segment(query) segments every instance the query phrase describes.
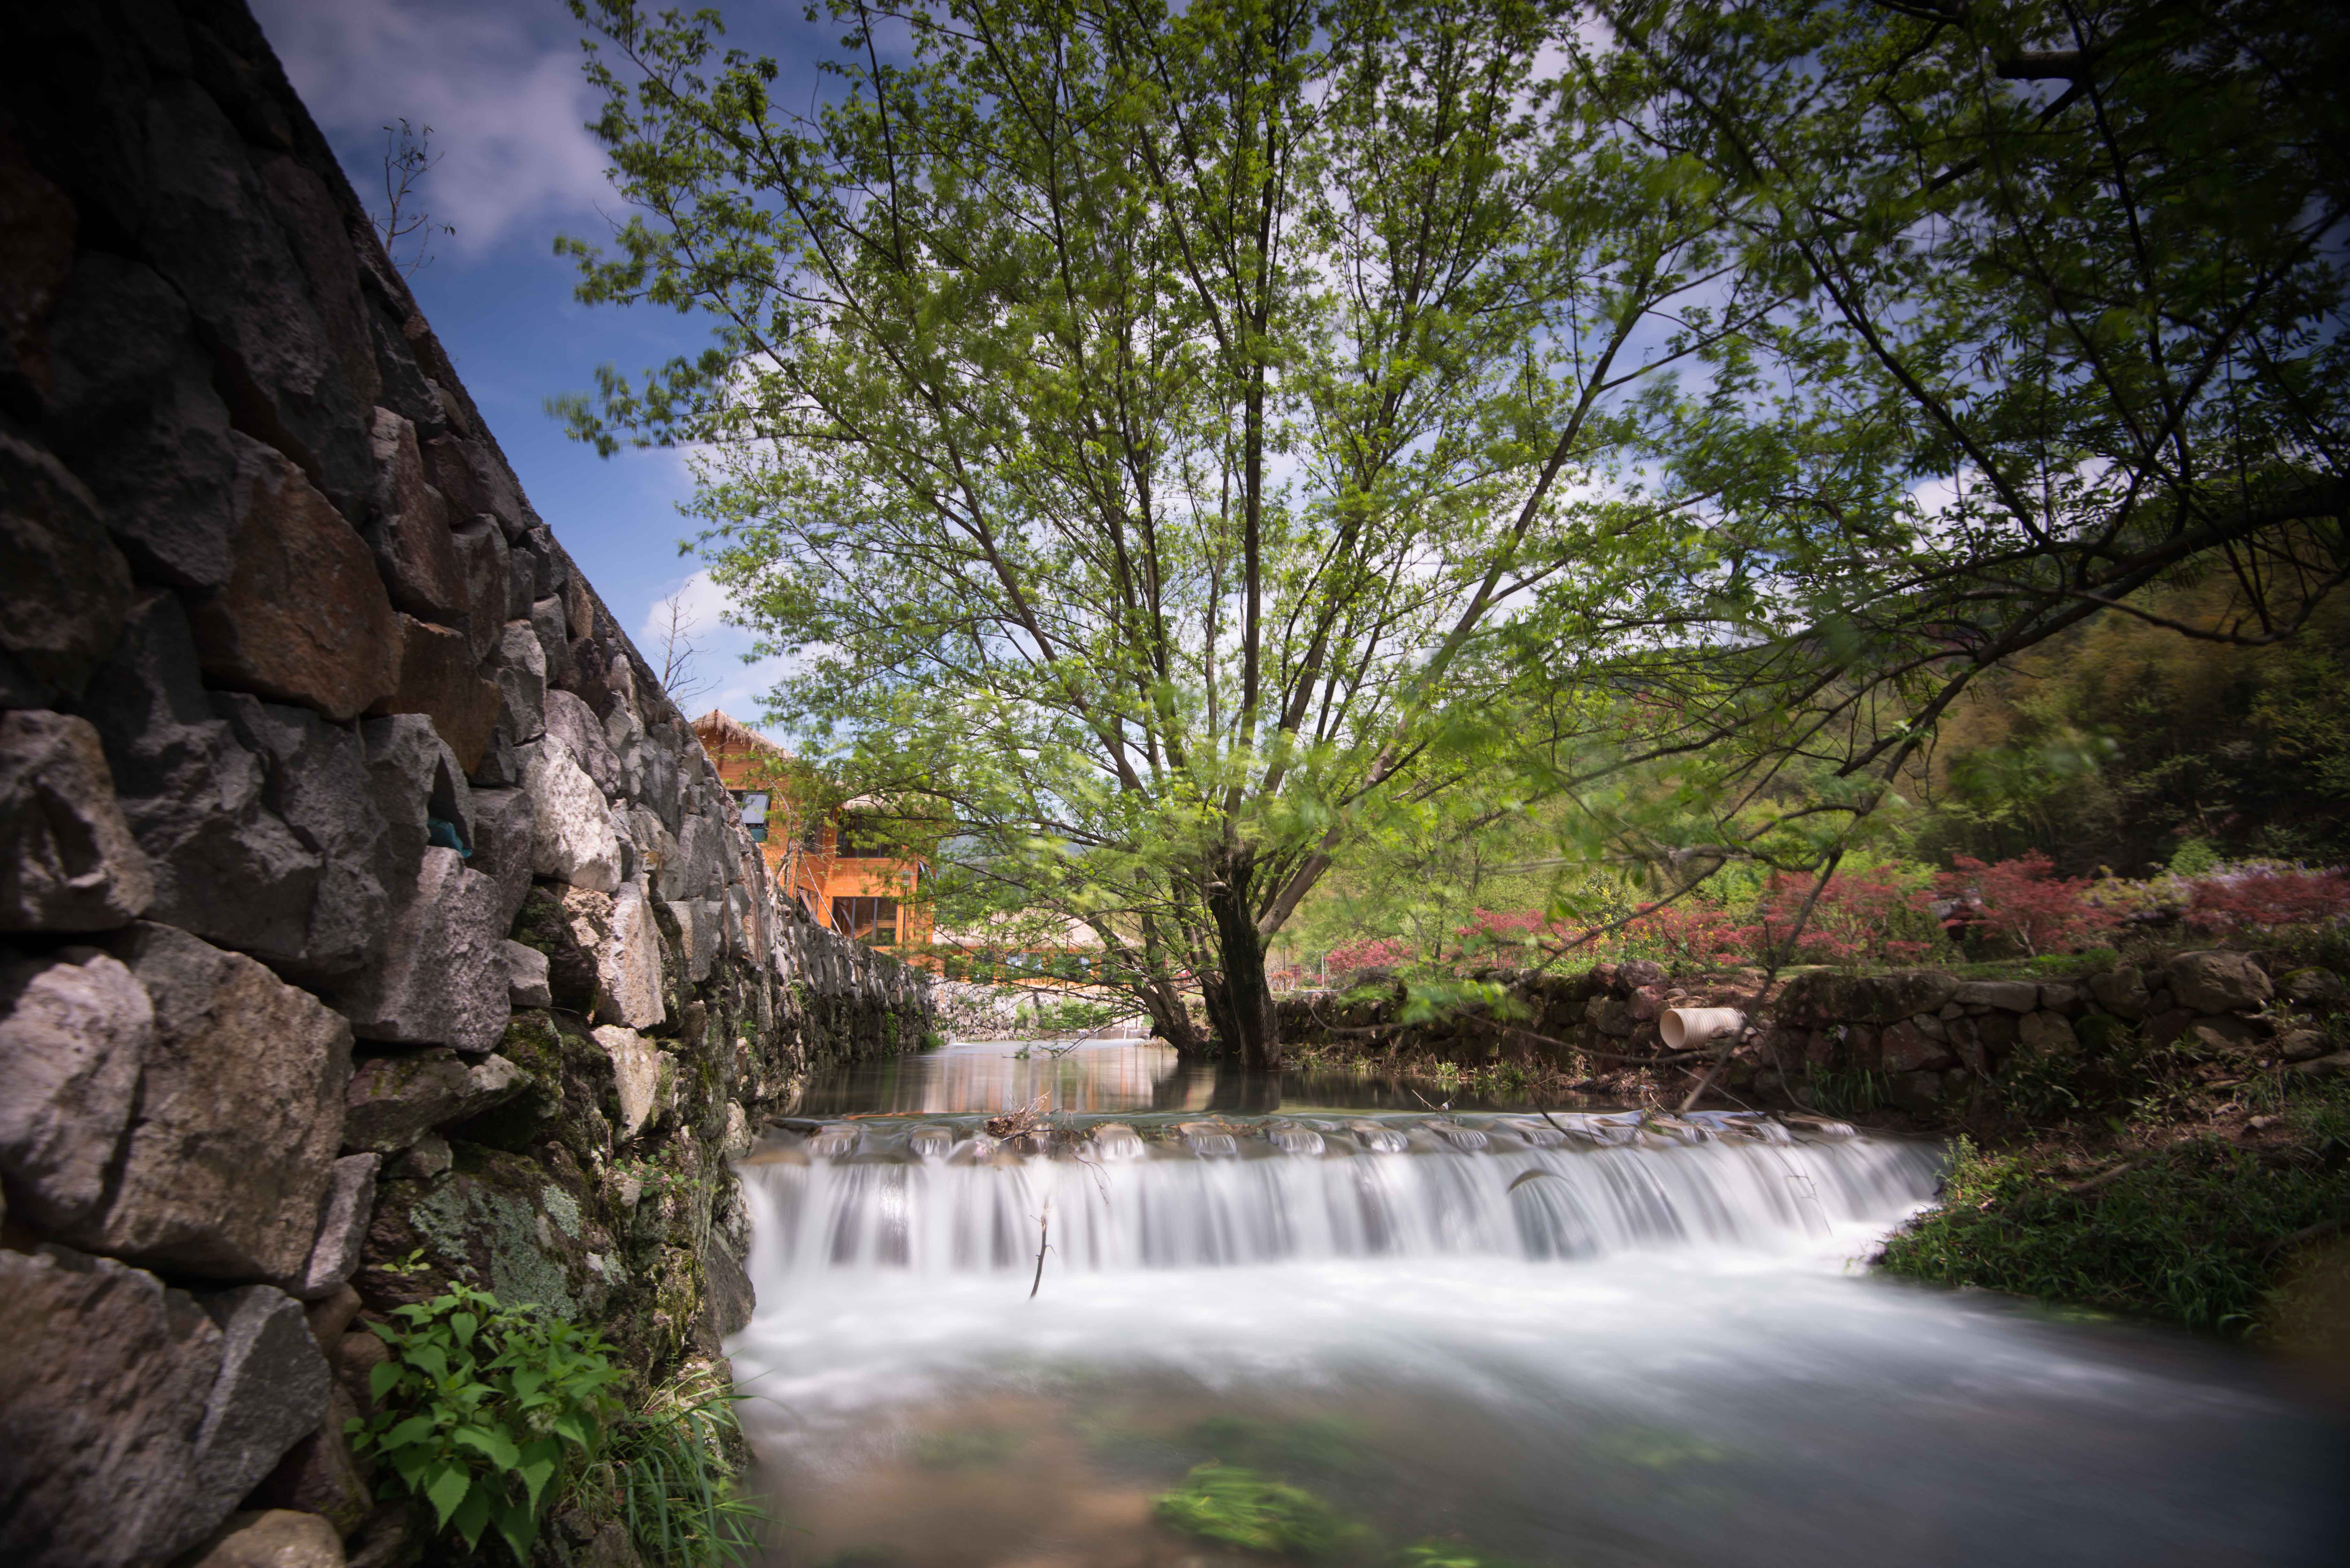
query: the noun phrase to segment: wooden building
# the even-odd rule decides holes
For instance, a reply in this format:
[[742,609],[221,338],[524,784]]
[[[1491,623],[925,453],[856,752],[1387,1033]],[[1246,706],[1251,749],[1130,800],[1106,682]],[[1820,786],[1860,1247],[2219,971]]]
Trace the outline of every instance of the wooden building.
[[927,867],[920,858],[910,858],[861,821],[858,801],[829,810],[816,810],[795,799],[789,771],[790,754],[725,713],[716,709],[694,721],[695,733],[741,809],[746,831],[759,843],[779,888],[819,923],[869,945],[904,950],[928,947],[931,920],[920,893]]

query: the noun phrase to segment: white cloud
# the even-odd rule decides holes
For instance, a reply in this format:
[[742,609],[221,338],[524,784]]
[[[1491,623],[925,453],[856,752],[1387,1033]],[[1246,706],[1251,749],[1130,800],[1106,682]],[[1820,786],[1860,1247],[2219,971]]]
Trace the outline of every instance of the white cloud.
[[[463,255],[478,255],[521,229],[547,227],[557,221],[595,228],[598,203],[609,210],[616,201],[604,178],[606,156],[583,127],[598,108],[595,95],[580,77],[577,36],[558,5],[489,4],[447,8],[420,0],[257,0],[255,10],[295,87],[328,134],[357,161],[359,148],[380,149],[383,126],[400,119],[432,128],[432,148],[442,156],[421,189],[432,218],[453,224],[456,234],[437,247]],[[384,197],[375,159],[351,170],[363,199],[379,210]]]

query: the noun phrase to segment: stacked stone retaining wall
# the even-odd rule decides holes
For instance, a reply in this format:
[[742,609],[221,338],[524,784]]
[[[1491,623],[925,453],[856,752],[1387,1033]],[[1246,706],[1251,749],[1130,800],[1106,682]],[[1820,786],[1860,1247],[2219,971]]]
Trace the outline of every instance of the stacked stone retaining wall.
[[776,892],[692,731],[529,501],[250,16],[233,0],[12,6],[0,25],[0,1562],[147,1564],[201,1551],[235,1511],[277,1510],[253,1528],[307,1544],[300,1563],[413,1554],[398,1507],[378,1507],[342,1436],[380,1345],[357,1324],[460,1278],[598,1324],[635,1376],[659,1379],[746,1318],[745,1222],[727,1162],[814,1067],[910,1045],[932,1025],[927,979],[810,924]]
[[1893,1106],[1923,1116],[2001,1071],[2018,1053],[2065,1057],[2126,1026],[2160,1043],[2189,1035],[2208,1049],[2261,1046],[2296,1074],[2350,1073],[2350,1054],[2336,1053],[2312,1022],[2345,1001],[2342,978],[2322,970],[2290,970],[2273,978],[2256,953],[2198,950],[2050,979],[1981,979],[1923,969],[1866,974],[1820,970],[1797,972],[1765,992],[1760,972],[1675,977],[1656,962],[1604,963],[1572,975],[1492,974],[1513,999],[1509,1007],[1415,1026],[1395,1023],[1403,990],[1366,976],[1347,992],[1284,998],[1279,1004],[1285,1041],[1355,1053],[1427,1054],[1473,1068],[1504,1061],[1627,1079],[1665,1071],[1680,1089],[1708,1065],[1707,1053],[1669,1053],[1662,1044],[1658,1020],[1669,1007],[1733,1007],[1748,1013],[1751,1024],[1715,1080],[1729,1091],[1801,1102],[1807,1081],[1821,1074],[1872,1074]]

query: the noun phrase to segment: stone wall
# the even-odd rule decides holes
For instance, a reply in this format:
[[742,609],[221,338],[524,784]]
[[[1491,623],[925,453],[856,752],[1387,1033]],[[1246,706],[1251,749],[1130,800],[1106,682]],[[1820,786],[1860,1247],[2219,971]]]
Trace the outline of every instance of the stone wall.
[[1976,1080],[1993,1076],[2019,1053],[2065,1057],[2126,1026],[2160,1043],[2190,1034],[2210,1050],[2261,1045],[2298,1073],[2350,1073],[2350,1054],[2327,1054],[2327,1037],[2309,1023],[2345,1001],[2340,977],[2311,969],[2272,977],[2254,953],[2182,950],[2144,966],[2126,963],[2049,980],[1968,978],[1927,969],[1862,975],[1816,969],[1792,974],[1765,996],[1760,971],[1678,978],[1650,961],[1604,963],[1571,975],[1496,975],[1515,1000],[1517,1017],[1506,1023],[1474,1014],[1431,1025],[1395,1025],[1399,993],[1357,984],[1352,1002],[1326,993],[1282,1000],[1284,1038],[1294,1045],[1431,1055],[1473,1068],[1504,1061],[1589,1072],[1593,1088],[1637,1088],[1632,1079],[1669,1066],[1669,1082],[1683,1091],[1709,1053],[1677,1054],[1664,1050],[1657,1021],[1668,1007],[1733,1007],[1749,1013],[1750,1027],[1717,1078],[1724,1089],[1783,1104],[1797,1101],[1815,1074],[1875,1075],[1892,1105],[1927,1117]]
[[926,979],[809,924],[775,892],[690,728],[529,502],[255,26],[235,0],[12,6],[0,25],[0,1561],[22,1563],[160,1563],[203,1546],[234,1510],[275,1508],[263,1531],[386,1562],[401,1549],[398,1511],[373,1506],[340,1435],[378,1345],[353,1320],[434,1292],[453,1275],[597,1322],[639,1378],[660,1378],[745,1318],[744,1222],[726,1161],[815,1066],[911,1044],[932,1025]]

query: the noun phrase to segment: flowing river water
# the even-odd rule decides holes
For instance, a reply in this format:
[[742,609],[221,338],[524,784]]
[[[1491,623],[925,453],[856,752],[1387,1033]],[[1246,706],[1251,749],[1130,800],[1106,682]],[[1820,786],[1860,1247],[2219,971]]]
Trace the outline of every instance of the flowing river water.
[[[745,1419],[785,1520],[776,1563],[837,1568],[1193,1568],[1274,1560],[1170,1525],[1154,1500],[1243,1470],[1312,1495],[1331,1562],[1447,1568],[1690,1564],[2330,1564],[2350,1560],[2350,1428],[2251,1354],[1871,1276],[1858,1259],[1933,1194],[1941,1149],[1796,1119],[1426,1106],[1416,1096],[1353,1079],[1248,1082],[1177,1064],[1162,1047],[1118,1041],[1067,1053],[986,1042],[849,1072],[811,1089],[808,1116],[785,1125],[742,1167],[754,1218],[755,1319],[729,1344]],[[1027,1138],[990,1137],[987,1117],[1029,1105],[1040,1117]]]

